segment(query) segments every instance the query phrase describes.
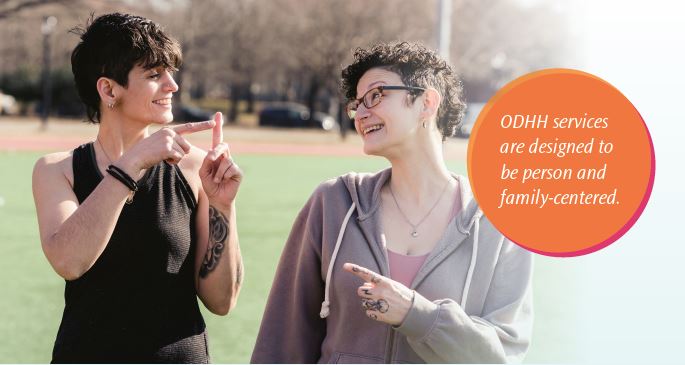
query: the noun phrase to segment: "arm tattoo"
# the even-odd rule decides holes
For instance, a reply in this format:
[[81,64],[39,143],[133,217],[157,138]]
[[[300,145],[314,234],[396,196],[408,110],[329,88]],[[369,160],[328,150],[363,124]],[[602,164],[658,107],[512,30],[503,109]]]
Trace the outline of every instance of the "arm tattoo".
[[228,219],[222,213],[212,206],[209,206],[209,238],[208,247],[203,261],[200,270],[199,274],[201,278],[206,278],[210,272],[215,269],[222,254],[230,231]]

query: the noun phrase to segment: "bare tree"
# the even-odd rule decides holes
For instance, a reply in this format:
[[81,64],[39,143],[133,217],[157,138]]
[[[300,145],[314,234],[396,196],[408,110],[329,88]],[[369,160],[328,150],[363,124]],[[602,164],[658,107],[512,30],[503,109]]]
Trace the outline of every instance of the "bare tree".
[[0,19],[7,18],[16,14],[22,11],[38,7],[43,5],[61,2],[63,2],[59,0],[0,0]]
[[[78,38],[66,33],[71,26],[84,24],[92,11],[97,15],[113,11],[131,12],[152,18],[165,26],[183,44],[184,64],[177,77],[182,86],[181,101],[210,96],[231,99],[227,105],[230,119],[235,121],[243,104],[247,113],[253,112],[255,99],[300,101],[312,110],[326,111],[343,119],[338,86],[341,68],[351,61],[353,49],[384,41],[419,41],[432,48],[436,47],[437,0],[346,0],[215,0],[197,1],[175,0],[105,1],[101,0],[53,1],[44,0],[0,1],[0,75],[17,68],[36,69],[39,59],[39,23],[44,15],[56,13],[60,21],[54,37],[54,64],[58,67],[68,67],[69,54]],[[484,100],[505,81],[533,69],[562,65],[571,55],[563,13],[545,3],[526,5],[510,0],[453,0],[451,61],[466,82],[468,99]],[[14,14],[3,18],[2,14]]]

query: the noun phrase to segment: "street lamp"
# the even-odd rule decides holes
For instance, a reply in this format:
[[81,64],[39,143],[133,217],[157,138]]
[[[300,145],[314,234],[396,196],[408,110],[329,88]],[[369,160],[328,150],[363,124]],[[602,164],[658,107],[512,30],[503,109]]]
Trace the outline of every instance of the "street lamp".
[[451,27],[452,7],[452,0],[439,0],[438,5],[438,30],[437,28],[438,42],[437,40],[439,54],[445,61],[450,62],[450,49],[452,26]]
[[51,105],[51,86],[50,67],[51,69],[50,60],[50,37],[57,23],[57,18],[53,16],[44,17],[41,27],[41,32],[43,35],[43,67],[42,74],[43,96],[43,103],[41,117],[43,129],[47,128],[48,115]]

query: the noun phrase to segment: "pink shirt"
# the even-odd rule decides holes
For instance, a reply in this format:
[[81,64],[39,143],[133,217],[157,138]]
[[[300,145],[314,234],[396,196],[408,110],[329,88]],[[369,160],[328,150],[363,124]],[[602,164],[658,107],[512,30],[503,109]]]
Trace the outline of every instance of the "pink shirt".
[[387,250],[389,262],[390,277],[394,280],[401,283],[410,289],[413,280],[429,254],[418,256],[410,256],[397,253],[390,250]]
[[[401,283],[407,287],[410,288],[415,277],[430,253],[418,256],[410,256],[396,253],[388,249],[387,251],[389,263],[390,277],[394,280]],[[457,190],[457,195],[451,214],[450,219],[453,219],[459,212],[461,208],[461,194],[459,187],[458,185]]]

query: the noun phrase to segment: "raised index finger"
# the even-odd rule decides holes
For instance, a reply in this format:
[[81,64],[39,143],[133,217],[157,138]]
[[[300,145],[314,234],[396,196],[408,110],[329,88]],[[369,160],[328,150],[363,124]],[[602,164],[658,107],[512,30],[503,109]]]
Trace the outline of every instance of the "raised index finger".
[[214,122],[215,122],[212,135],[212,149],[216,147],[218,145],[223,142],[223,118],[221,112],[217,112],[214,116]]
[[197,132],[205,130],[212,128],[215,124],[215,120],[209,120],[207,121],[188,123],[183,124],[170,128],[179,134],[188,134]]
[[371,282],[377,284],[381,282],[384,277],[368,269],[355,264],[346,263],[343,265],[343,269],[359,277],[367,282]]

